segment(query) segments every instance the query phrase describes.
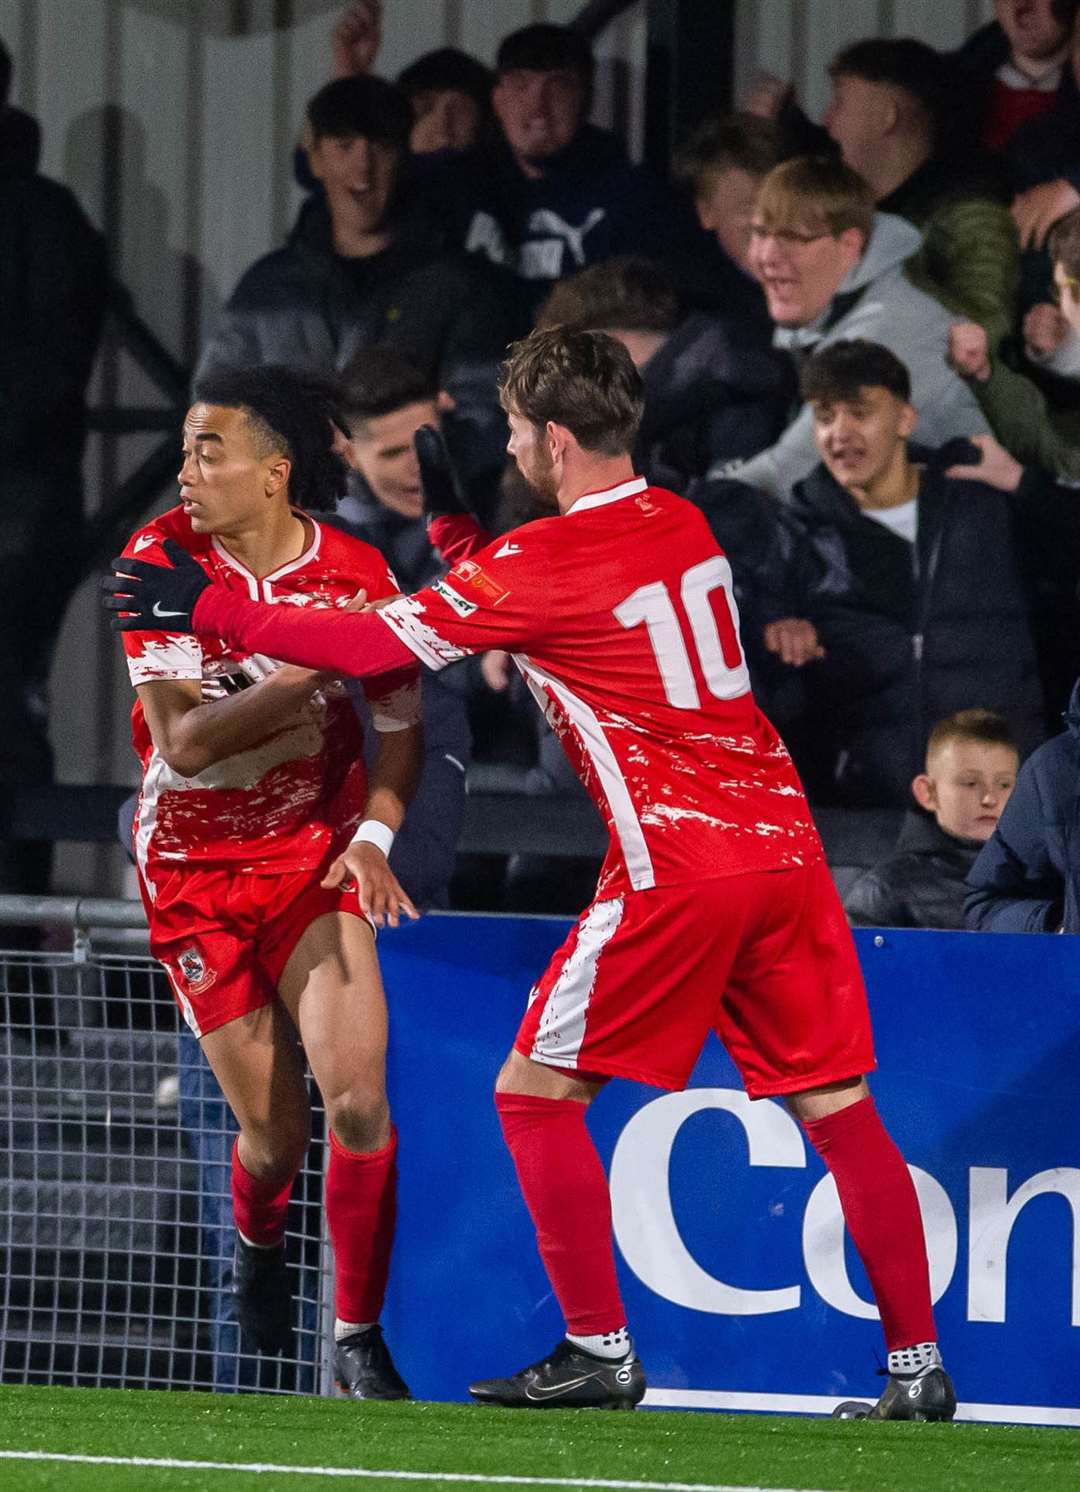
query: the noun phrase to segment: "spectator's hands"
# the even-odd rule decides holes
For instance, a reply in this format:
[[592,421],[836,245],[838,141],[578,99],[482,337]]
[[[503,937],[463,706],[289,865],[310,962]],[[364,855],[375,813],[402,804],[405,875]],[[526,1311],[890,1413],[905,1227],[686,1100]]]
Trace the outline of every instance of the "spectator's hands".
[[1023,475],[1023,466],[991,435],[976,435],[970,437],[971,443],[977,447],[981,454],[980,463],[973,465],[954,465],[946,470],[946,477],[962,480],[972,480],[982,482],[1007,492],[1015,492]]
[[107,610],[124,614],[114,616],[110,625],[116,631],[161,631],[173,633],[193,633],[192,614],[204,589],[211,584],[211,579],[201,565],[174,540],[165,538],[162,547],[171,564],[164,566],[137,559],[117,558],[112,561],[114,573],[101,577],[102,603]]
[[375,844],[362,841],[350,845],[331,865],[321,884],[324,889],[349,889],[355,883],[361,910],[371,918],[377,928],[387,926],[398,927],[402,914],[412,920],[419,919],[419,913],[391,870],[387,858]]
[[1037,362],[1051,357],[1061,346],[1068,335],[1069,325],[1059,309],[1051,303],[1042,303],[1031,308],[1023,319],[1023,336],[1026,353]]
[[342,12],[332,31],[331,42],[335,75],[340,78],[369,73],[381,44],[382,0],[353,0]]
[[784,618],[765,625],[763,636],[767,650],[778,655],[784,663],[798,668],[824,657],[826,652],[820,643],[815,627],[808,620],[795,618]]
[[491,650],[482,655],[480,670],[485,682],[493,692],[502,693],[508,688],[511,676],[511,658],[508,652],[501,650]]
[[1031,188],[1014,198],[1011,210],[1018,231],[1021,249],[1042,248],[1050,230],[1057,221],[1080,204],[1080,194],[1065,179],[1057,179]]
[[958,375],[964,378],[984,382],[990,378],[992,370],[987,332],[976,322],[961,322],[952,324],[949,331],[948,361]]
[[793,94],[794,86],[791,82],[769,73],[764,72],[759,75],[745,101],[743,107],[745,112],[775,121],[779,116],[784,105]]

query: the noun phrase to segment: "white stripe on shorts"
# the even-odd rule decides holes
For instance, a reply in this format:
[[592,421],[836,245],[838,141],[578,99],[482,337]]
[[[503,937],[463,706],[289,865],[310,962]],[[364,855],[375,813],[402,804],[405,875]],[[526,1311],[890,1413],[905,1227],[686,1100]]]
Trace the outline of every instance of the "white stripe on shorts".
[[580,925],[575,947],[548,995],[530,1055],[534,1061],[555,1066],[574,1068],[584,1039],[589,1006],[597,975],[600,955],[619,927],[624,911],[623,897],[593,903]]

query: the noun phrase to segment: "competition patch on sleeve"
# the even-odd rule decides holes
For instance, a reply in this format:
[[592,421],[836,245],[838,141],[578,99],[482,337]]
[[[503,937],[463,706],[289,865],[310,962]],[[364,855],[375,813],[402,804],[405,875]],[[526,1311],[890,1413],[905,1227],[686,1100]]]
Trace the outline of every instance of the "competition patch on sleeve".
[[477,603],[464,598],[441,579],[434,581],[431,587],[432,591],[439,596],[461,617],[468,617],[477,611]]
[[454,566],[449,573],[449,578],[473,590],[488,606],[497,606],[507,598],[509,591],[472,560],[465,560]]

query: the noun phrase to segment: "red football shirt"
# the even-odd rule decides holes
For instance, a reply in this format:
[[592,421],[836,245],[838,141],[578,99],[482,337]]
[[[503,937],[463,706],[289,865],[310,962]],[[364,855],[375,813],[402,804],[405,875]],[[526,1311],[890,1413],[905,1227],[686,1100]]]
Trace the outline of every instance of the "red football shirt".
[[427,667],[435,669],[489,648],[509,649],[610,830],[611,844],[599,882],[597,896],[803,864],[823,856],[798,777],[783,742],[752,699],[728,565],[700,512],[692,504],[639,478],[579,499],[566,515],[533,522],[489,544],[425,590],[383,608],[378,615]]
[[[350,837],[365,808],[367,789],[360,723],[342,685],[332,684],[256,746],[215,763],[189,780],[170,769],[154,746],[138,698],[132,712],[133,742],[144,772],[136,825],[136,858],[152,896],[154,873],[183,864],[228,865],[239,871],[268,872],[314,869]],[[218,585],[259,601],[306,608],[344,607],[363,590],[370,601],[398,593],[397,583],[376,548],[306,517],[310,542],[301,557],[259,580],[211,536],[196,534],[179,506],[134,533],[123,554],[166,564],[161,542],[171,537],[196,557]],[[205,703],[254,684],[281,665],[274,659],[214,640],[163,631],[123,633],[132,685],[161,680],[198,680]],[[365,687],[376,731],[397,731],[419,721],[419,682],[385,674]]]

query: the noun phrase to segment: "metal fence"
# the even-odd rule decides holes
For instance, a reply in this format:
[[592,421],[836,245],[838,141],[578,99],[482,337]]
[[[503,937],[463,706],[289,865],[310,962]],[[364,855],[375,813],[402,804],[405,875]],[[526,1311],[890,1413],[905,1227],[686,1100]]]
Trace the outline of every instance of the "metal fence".
[[195,1038],[181,1025],[161,968],[148,956],[142,910],[135,903],[0,896],[0,1087],[0,1382],[329,1394],[332,1383],[326,1345],[332,1320],[331,1266],[322,1226],[323,1116],[313,1088],[313,1144],[294,1189],[287,1240],[296,1308],[296,1357],[254,1358],[241,1351],[230,1292],[234,1232],[229,1187],[234,1123]]

